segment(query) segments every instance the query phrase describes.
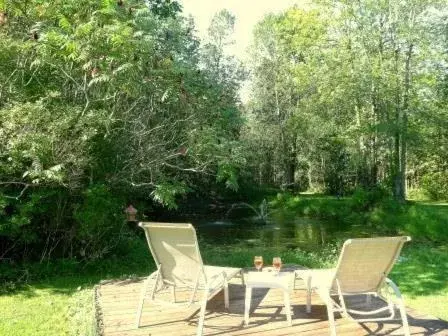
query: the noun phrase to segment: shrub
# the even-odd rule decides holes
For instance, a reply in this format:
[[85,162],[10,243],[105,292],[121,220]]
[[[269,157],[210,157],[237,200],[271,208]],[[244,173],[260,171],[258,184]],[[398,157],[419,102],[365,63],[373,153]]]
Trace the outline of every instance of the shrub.
[[407,232],[416,237],[437,242],[448,241],[448,209],[442,209],[429,205],[411,205],[402,216],[401,221],[406,232]]
[[407,199],[417,201],[424,201],[429,199],[429,198],[426,191],[422,188],[413,188],[407,190]]
[[79,254],[83,257],[97,259],[113,249],[117,245],[126,229],[124,213],[123,212],[124,200],[112,192],[105,185],[96,185],[87,189],[82,196],[84,196],[82,204],[75,210],[74,217],[77,223],[77,238],[81,243]]
[[382,201],[386,199],[391,199],[390,195],[384,187],[380,186],[376,186],[368,190],[363,188],[356,188],[351,198],[351,207],[356,211],[362,211],[369,210],[377,204]]
[[294,196],[280,193],[271,204],[272,208],[298,216],[303,216],[320,218],[335,224],[339,227],[354,225],[369,225],[375,228],[375,231],[385,234],[408,234],[420,240],[439,242],[448,242],[448,206],[412,203],[401,203],[393,199],[385,189],[378,187],[371,190],[358,189],[351,198],[318,197]]
[[429,197],[430,199],[435,200],[448,200],[448,172],[435,172],[433,173],[428,173],[422,177],[422,187],[424,191]]

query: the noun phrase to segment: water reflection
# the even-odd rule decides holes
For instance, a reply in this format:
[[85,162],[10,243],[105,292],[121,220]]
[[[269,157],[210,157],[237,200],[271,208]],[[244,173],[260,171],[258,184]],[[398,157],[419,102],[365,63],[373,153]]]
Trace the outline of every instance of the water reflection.
[[242,244],[250,246],[261,245],[267,245],[275,247],[285,247],[294,248],[299,247],[306,250],[313,250],[325,244],[335,226],[328,223],[314,219],[291,217],[280,213],[272,216],[266,225],[261,224],[252,218],[234,218],[228,221],[202,221],[195,223],[200,238],[212,244]]

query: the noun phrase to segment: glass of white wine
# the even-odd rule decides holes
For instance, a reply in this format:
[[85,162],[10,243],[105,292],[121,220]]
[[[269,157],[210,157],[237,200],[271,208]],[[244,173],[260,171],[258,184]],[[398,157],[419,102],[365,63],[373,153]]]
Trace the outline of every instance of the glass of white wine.
[[282,266],[282,262],[280,257],[274,257],[273,260],[273,267],[276,273],[279,274],[280,270]]
[[262,256],[255,256],[254,259],[254,264],[255,268],[259,271],[261,271],[261,270],[263,266],[263,260]]

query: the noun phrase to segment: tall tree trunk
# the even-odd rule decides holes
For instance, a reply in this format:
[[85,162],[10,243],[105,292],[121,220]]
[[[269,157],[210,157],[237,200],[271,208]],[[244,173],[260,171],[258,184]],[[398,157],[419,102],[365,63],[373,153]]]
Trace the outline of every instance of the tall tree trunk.
[[290,159],[287,166],[286,183],[289,184],[293,184],[295,181],[295,171],[296,165],[295,167],[295,162],[292,161],[292,159]]
[[292,145],[287,144],[289,141],[285,135],[282,136],[283,140],[283,145],[285,156],[284,161],[285,183],[288,184],[293,184],[295,181],[295,173],[297,164],[296,161],[297,161],[296,156],[296,149],[295,142],[294,140]]
[[410,72],[411,62],[413,51],[413,45],[411,42],[406,53],[405,66],[404,91],[403,99],[402,118],[401,137],[400,160],[400,200],[405,202],[406,194],[406,177],[407,155],[407,138],[408,118],[409,100],[409,96],[411,84]]
[[[371,92],[371,104],[373,120],[373,123],[375,127],[373,138],[372,151],[372,163],[371,168],[372,184],[377,185],[379,181],[385,177],[379,177],[380,173],[379,170],[381,163],[378,153],[382,149],[378,150],[380,145],[379,137],[379,133],[377,125],[382,122],[384,122],[385,117],[383,113],[379,89],[382,78],[382,72],[378,70],[378,77],[375,76],[372,81]],[[382,69],[383,65],[384,39],[385,30],[384,29],[384,24],[385,18],[382,14],[380,18],[380,34],[378,40],[378,56],[376,65],[378,69]]]
[[308,167],[307,172],[308,186],[307,190],[313,190],[314,188],[314,186],[312,178],[313,171],[313,167],[310,160],[307,161]]
[[[406,196],[406,172],[407,150],[407,134],[408,120],[409,96],[411,83],[410,72],[411,61],[413,52],[413,44],[410,43],[405,55],[405,67],[403,91],[403,102],[401,105],[398,97],[397,100],[396,118],[397,126],[395,134],[394,168],[395,172],[394,177],[394,195],[397,200],[404,203]],[[398,65],[398,50],[396,53],[396,61]],[[397,85],[397,92],[399,92],[399,85]]]
[[393,182],[393,190],[394,198],[399,201],[403,201],[401,189],[401,161],[400,163],[401,155],[400,151],[401,149],[401,130],[402,122],[401,124],[402,115],[400,94],[401,96],[401,85],[399,77],[399,49],[395,49],[394,64],[394,71],[396,76],[395,99],[395,122],[394,141],[393,164],[392,170]]
[[[371,185],[377,185],[378,181],[378,147],[377,149],[378,143],[378,131],[376,126],[375,128],[374,133],[372,138],[371,167],[370,173],[371,177]],[[379,121],[379,108],[377,99],[378,95],[377,90],[375,85],[372,85],[372,110],[373,124],[375,127]]]

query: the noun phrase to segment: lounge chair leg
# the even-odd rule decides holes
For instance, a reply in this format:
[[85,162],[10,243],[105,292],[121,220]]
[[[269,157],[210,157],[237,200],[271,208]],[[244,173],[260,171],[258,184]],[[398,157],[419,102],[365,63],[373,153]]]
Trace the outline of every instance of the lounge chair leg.
[[207,302],[209,290],[207,287],[204,292],[203,299],[201,306],[199,319],[197,331],[197,336],[202,336],[203,330],[204,321]]
[[334,316],[333,305],[331,298],[327,298],[326,302],[330,328],[330,335],[332,336],[336,336],[336,328]]
[[307,279],[307,290],[306,307],[306,311],[307,313],[311,313],[311,296],[312,292],[311,287],[311,276],[308,276]]
[[410,336],[410,332],[409,325],[405,308],[404,303],[402,299],[399,299],[399,308],[402,321],[403,325],[404,335],[406,336]]
[[141,319],[142,311],[144,303],[144,299],[146,290],[145,291],[146,285],[146,281],[148,280],[145,280],[145,284],[143,286],[144,288],[141,293],[139,303],[137,309],[136,322],[136,326],[137,330],[139,328]]
[[252,289],[251,287],[246,286],[245,300],[244,319],[244,325],[247,326],[248,326],[249,322],[249,315],[251,303]]
[[388,278],[386,278],[386,282],[393,290],[396,296],[398,303],[397,302],[399,309],[403,325],[404,333],[405,336],[410,336],[410,332],[409,327],[404,301],[403,299],[400,291],[393,281]]
[[338,291],[339,303],[342,309],[342,315],[345,317],[349,316],[348,315],[346,307],[345,302],[338,279],[336,279],[336,282]]
[[[137,308],[136,323],[136,328],[138,329],[140,325],[141,318],[145,297],[147,290],[148,284],[149,286],[150,279],[152,275],[149,275],[144,281],[141,292],[140,297],[139,303]],[[154,289],[157,284],[158,275],[157,274],[156,282],[152,290],[152,294],[153,296]]]
[[225,278],[224,283],[224,298],[225,308],[228,309],[229,309],[229,294],[228,283],[227,278]]
[[241,280],[241,284],[244,286],[245,285],[244,278],[244,273],[242,269],[239,273],[240,273]]
[[189,307],[191,306],[193,302],[196,295],[199,283],[200,282],[196,281],[195,286],[194,288],[191,296],[190,299],[188,306]]

